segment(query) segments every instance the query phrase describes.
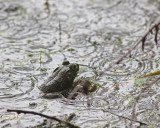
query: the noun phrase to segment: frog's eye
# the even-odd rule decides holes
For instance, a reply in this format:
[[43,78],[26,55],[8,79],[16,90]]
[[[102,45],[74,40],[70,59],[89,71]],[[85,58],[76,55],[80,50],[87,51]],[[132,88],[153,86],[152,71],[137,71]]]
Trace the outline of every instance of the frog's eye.
[[71,67],[72,70],[74,70],[78,71],[79,69],[79,65],[77,64],[72,64]]
[[71,63],[69,61],[65,60],[64,60],[62,64],[63,65],[69,65]]

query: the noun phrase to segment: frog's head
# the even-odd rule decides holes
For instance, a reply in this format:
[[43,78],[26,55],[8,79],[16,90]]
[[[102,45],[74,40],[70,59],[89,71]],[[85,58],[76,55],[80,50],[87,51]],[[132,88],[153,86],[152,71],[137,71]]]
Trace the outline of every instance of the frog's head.
[[69,64],[70,71],[74,73],[77,73],[79,70],[79,65],[75,63],[70,63],[72,64]]
[[65,66],[62,70],[58,75],[59,75],[59,77],[63,78],[63,79],[68,81],[71,82],[69,85],[73,85],[72,84],[75,78],[76,77],[79,70],[79,65],[74,63],[70,63],[69,65]]

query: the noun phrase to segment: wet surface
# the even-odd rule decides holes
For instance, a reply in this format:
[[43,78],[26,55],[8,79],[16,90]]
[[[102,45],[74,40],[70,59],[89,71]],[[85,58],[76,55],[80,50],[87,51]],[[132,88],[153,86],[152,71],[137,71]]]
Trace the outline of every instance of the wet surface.
[[[54,116],[64,116],[74,112],[76,116],[71,122],[85,128],[96,127],[121,127],[130,126],[131,121],[120,118],[106,111],[108,111],[130,118],[132,117],[134,99],[147,84],[152,82],[157,76],[139,80],[134,78],[142,74],[160,69],[159,43],[156,47],[151,34],[146,41],[145,49],[142,53],[141,46],[138,47],[132,52],[130,57],[127,57],[119,64],[106,71],[105,70],[108,66],[116,61],[128,51],[140,38],[149,29],[151,25],[158,21],[160,10],[159,2],[155,0],[151,2],[148,0],[134,1],[136,0],[118,0],[114,1],[108,0],[85,0],[81,1],[71,0],[50,0],[46,3],[41,0],[0,0],[0,52],[1,56],[0,61],[0,121],[0,127],[6,128],[11,127],[34,127],[43,123],[44,118],[39,118],[39,116],[11,113],[7,113],[5,109],[18,109],[35,111]],[[39,96],[40,94],[38,87],[52,72],[66,57],[70,62],[85,65],[80,67],[80,71],[77,77],[95,77],[95,72],[105,71],[100,77],[96,78],[96,82],[102,86],[96,92],[89,96],[79,95],[74,101],[61,98],[57,99],[44,99]],[[144,122],[149,125],[141,127],[160,127],[160,92],[159,81],[157,84],[155,84],[143,92],[136,106],[136,120]],[[135,127],[141,124],[133,122],[133,126]],[[118,87],[110,87],[118,83]]]

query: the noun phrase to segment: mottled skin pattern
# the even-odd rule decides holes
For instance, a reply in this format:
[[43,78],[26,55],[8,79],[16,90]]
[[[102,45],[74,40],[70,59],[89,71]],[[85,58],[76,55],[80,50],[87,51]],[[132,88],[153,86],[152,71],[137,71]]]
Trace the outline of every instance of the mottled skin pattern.
[[75,78],[76,77],[79,70],[79,65],[74,63],[64,63],[63,61],[63,65],[55,69],[53,73],[39,88],[43,93],[48,93],[61,92],[66,90],[69,89],[73,88],[73,82]]

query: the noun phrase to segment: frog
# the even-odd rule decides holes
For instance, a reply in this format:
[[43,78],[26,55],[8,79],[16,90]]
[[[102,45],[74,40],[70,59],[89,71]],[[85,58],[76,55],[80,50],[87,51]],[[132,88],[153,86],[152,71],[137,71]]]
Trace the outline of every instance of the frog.
[[78,73],[79,69],[79,64],[75,63],[69,63],[71,62],[64,60],[66,61],[63,61],[62,65],[56,68],[53,72],[51,76],[49,76],[49,78],[44,81],[39,87],[39,89],[45,94],[42,96],[47,97],[47,94],[57,94],[57,93],[61,94],[66,97],[67,97],[67,92],[68,92],[74,88],[73,86],[74,84],[73,85],[74,80]]

